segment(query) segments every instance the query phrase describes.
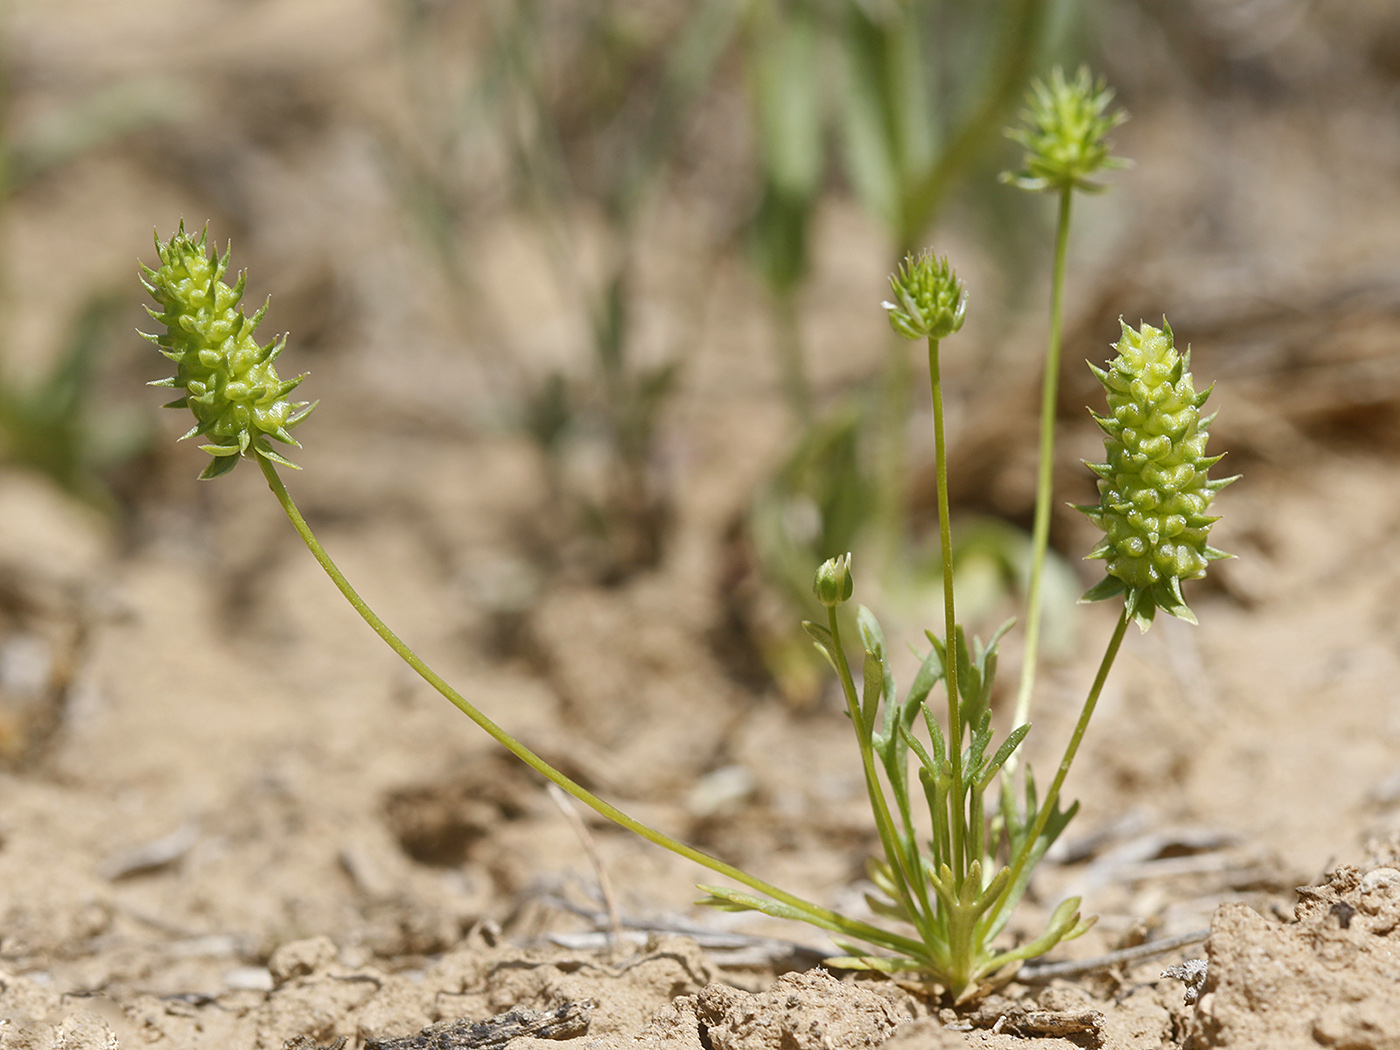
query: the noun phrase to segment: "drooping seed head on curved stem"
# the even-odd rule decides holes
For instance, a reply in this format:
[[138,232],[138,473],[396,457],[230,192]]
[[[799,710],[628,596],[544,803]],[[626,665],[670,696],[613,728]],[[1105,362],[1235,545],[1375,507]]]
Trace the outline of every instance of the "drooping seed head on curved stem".
[[250,318],[240,308],[247,278],[242,273],[232,288],[222,280],[228,268],[229,250],[222,257],[207,248],[207,228],[196,238],[186,234],[183,223],[166,243],[155,237],[161,265],[156,270],[141,264],[141,280],[161,309],[146,308],[151,317],[165,326],[164,334],[140,333],[176,365],[176,375],[150,384],[183,390],[182,395],[164,407],[191,409],[196,423],[180,440],[198,435],[209,440],[200,448],[215,457],[200,476],[206,480],[231,471],[241,456],[252,454],[297,470],[296,465],[278,454],[269,443],[269,437],[300,448],[290,431],[306,419],[316,404],[286,399],[306,375],[280,380],[273,363],[285,345],[285,337],[260,345],[254,337],[267,309],[267,303]]

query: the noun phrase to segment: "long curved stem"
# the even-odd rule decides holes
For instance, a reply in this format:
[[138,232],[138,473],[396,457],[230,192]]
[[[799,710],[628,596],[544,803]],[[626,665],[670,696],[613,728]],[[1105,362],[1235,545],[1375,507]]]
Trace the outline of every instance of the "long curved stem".
[[[1050,329],[1044,372],[1040,413],[1039,457],[1029,590],[1027,601],[1025,650],[1012,729],[1018,728],[1029,720],[1030,705],[1036,676],[1042,608],[1041,594],[1044,564],[1047,555],[1053,481],[1055,421],[1058,398],[1062,336],[1063,297],[1072,194],[1072,187],[1061,189],[1052,279]],[[1015,768],[1015,755],[1006,764],[1007,777]]]
[[381,639],[422,678],[490,736],[527,765],[589,807],[620,826],[691,861],[764,894],[803,913],[814,924],[870,943],[906,952],[922,948],[918,942],[844,916],[793,895],[645,825],[571,780],[523,745],[463,697],[416,655],[373,611],[350,584],[319,543],[291,497],[272,463],[260,456],[256,457],[268,484],[299,536],[340,592]]

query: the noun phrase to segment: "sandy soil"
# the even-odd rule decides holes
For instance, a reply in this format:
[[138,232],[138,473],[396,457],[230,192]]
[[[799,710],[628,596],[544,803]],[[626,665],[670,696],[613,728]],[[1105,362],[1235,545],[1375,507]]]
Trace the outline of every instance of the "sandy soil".
[[[125,516],[102,516],[30,472],[0,470],[0,1047],[504,1046],[744,1048],[1400,1048],[1400,590],[1400,123],[1400,19],[1385,0],[1272,4],[1272,34],[1239,3],[1126,4],[1105,16],[1111,74],[1135,114],[1117,141],[1137,168],[1083,208],[1074,246],[1067,359],[1104,358],[1118,321],[1169,317],[1220,412],[1212,442],[1246,478],[1221,496],[1217,544],[1239,555],[1193,595],[1201,627],[1166,622],[1127,643],[1067,790],[1084,808],[1035,883],[1019,936],[1066,894],[1081,894],[1098,927],[1054,956],[1069,961],[1209,928],[1209,940],[1165,955],[1032,984],[1031,980],[960,1012],[884,981],[838,979],[813,966],[830,947],[812,931],[692,907],[699,870],[584,813],[583,824],[633,933],[610,945],[584,837],[542,788],[378,644],[300,546],[252,469],[205,486],[173,412],[149,424],[160,361],[134,336],[114,339],[101,396],[127,434],[158,427],[151,450],[113,476]],[[652,467],[671,505],[657,564],[601,583],[610,553],[562,535],[556,474],[501,408],[548,368],[587,369],[585,326],[524,218],[486,199],[467,225],[472,295],[448,281],[407,219],[392,157],[420,142],[394,8],[364,0],[20,1],[11,6],[12,126],[41,141],[76,101],[120,82],[145,123],[22,188],[3,216],[8,362],[19,376],[39,374],[85,294],[110,287],[129,299],[123,330],[141,323],[131,262],[182,216],[234,241],[254,298],[276,291],[266,331],[292,330],[285,371],[311,370],[304,392],[320,400],[289,483],[323,542],[377,610],[445,676],[531,747],[641,818],[809,898],[859,910],[864,856],[874,847],[854,749],[833,698],[797,708],[738,668],[730,633],[736,522],[790,439],[764,300],[726,238],[722,202],[665,193],[646,229],[637,325],[642,353],[687,355]],[[1022,318],[974,316],[949,353],[954,451],[987,467],[959,483],[959,506],[1025,519],[1030,500],[1027,434],[1005,420],[1036,397],[1040,286]],[[835,199],[822,213],[804,327],[818,389],[830,397],[875,369],[889,342],[878,304],[889,251],[853,206]],[[1073,613],[1074,644],[1046,667],[1030,761],[1055,763],[1111,623],[1097,606]],[[1093,379],[1068,369],[1061,453],[1068,499],[1088,493]],[[918,639],[923,610],[879,607],[879,587],[857,576],[892,639]],[[996,263],[951,222],[948,243],[967,246],[969,283],[1000,293]],[[1210,961],[1196,999],[1162,969],[1194,957]],[[1066,513],[1054,536],[1064,552],[1088,550],[1087,528]],[[597,472],[586,447],[564,476],[585,491]],[[720,96],[704,118],[721,127],[743,101]]]

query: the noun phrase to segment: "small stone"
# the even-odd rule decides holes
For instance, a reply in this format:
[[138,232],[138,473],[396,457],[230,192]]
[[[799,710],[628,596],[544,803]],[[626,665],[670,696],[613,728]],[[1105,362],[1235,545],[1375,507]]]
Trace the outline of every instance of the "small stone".
[[290,942],[278,948],[269,960],[268,969],[275,986],[279,987],[295,977],[307,975],[336,961],[338,952],[335,945],[328,937],[320,936],[315,938]]
[[261,991],[265,992],[273,990],[274,984],[272,973],[265,967],[255,966],[244,966],[231,969],[225,973],[223,979],[225,987],[231,990],[246,991]]

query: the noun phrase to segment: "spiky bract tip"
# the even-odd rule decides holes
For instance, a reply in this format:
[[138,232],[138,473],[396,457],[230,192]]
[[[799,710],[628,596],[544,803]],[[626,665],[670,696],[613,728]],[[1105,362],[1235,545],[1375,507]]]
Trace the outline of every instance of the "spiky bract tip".
[[1094,177],[1103,171],[1128,166],[1128,161],[1110,155],[1106,135],[1128,117],[1123,109],[1108,109],[1115,94],[1102,77],[1094,79],[1086,66],[1081,66],[1072,80],[1067,80],[1062,67],[1055,66],[1047,81],[1033,80],[1020,127],[1006,129],[1006,135],[1025,148],[1022,171],[1002,173],[1001,180],[1027,190],[1080,190],[1097,193],[1105,188]]

